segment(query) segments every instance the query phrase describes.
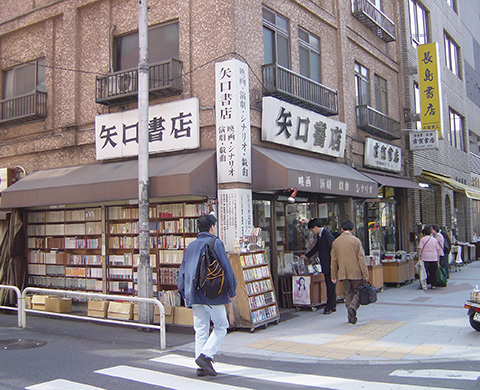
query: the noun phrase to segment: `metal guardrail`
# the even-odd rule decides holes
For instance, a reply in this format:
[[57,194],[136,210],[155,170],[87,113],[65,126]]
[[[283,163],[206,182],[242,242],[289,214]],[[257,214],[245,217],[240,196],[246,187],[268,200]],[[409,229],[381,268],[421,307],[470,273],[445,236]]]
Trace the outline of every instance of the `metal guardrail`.
[[[166,349],[165,310],[163,304],[158,300],[154,298],[131,297],[125,296],[96,293],[82,292],[32,287],[27,287],[21,292],[16,286],[0,285],[0,289],[5,289],[14,290],[17,295],[17,308],[0,306],[0,308],[15,310],[18,312],[18,327],[26,328],[26,312],[39,314],[84,320],[87,321],[109,323],[160,330],[160,349]],[[133,302],[154,304],[159,308],[160,320],[160,325],[142,324],[142,323],[83,316],[68,314],[42,311],[25,308],[25,303],[26,295],[30,292],[52,295],[57,295],[65,297],[100,298],[109,300],[128,301]]]
[[3,309],[17,311],[18,315],[18,327],[25,327],[22,321],[23,321],[22,312],[23,312],[25,307],[24,302],[24,298],[23,300],[22,294],[19,288],[15,286],[5,285],[0,285],[0,289],[4,289],[11,290],[15,291],[17,296],[17,307],[4,306],[0,306],[0,309]]

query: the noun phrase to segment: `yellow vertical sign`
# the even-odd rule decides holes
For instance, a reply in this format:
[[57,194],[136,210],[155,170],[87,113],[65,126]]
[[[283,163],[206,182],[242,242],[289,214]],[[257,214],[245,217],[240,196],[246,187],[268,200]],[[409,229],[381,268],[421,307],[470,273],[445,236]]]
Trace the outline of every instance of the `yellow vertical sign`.
[[443,139],[442,130],[443,116],[441,87],[440,68],[438,58],[438,43],[430,43],[417,46],[419,82],[421,114],[421,122],[422,130],[437,130],[439,139]]

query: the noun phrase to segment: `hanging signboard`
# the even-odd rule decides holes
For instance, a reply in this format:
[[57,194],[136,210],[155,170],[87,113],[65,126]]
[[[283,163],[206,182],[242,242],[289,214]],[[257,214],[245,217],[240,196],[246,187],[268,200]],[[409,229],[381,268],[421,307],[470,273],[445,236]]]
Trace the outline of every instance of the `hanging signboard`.
[[416,150],[437,149],[439,148],[438,141],[438,133],[435,129],[430,131],[412,131],[409,133],[410,137],[410,150],[414,151]]
[[365,142],[364,165],[370,167],[387,171],[397,172],[401,172],[401,148],[399,147],[370,138],[366,138]]

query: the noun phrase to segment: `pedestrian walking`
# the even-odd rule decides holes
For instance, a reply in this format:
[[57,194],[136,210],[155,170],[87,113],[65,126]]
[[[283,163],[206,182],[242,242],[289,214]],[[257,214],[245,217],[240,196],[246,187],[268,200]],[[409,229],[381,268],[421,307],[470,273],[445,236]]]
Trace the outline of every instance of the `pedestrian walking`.
[[[236,279],[222,241],[216,237],[216,219],[213,215],[209,214],[198,217],[197,224],[199,232],[195,241],[189,244],[185,252],[180,269],[177,285],[180,294],[185,301],[186,306],[192,308],[195,334],[195,362],[200,367],[197,371],[197,376],[216,376],[217,374],[213,367],[213,360],[227,332],[229,324],[226,313],[225,305],[234,300],[236,296]],[[205,296],[201,290],[196,290],[194,286],[197,270],[197,266],[206,246],[213,238],[215,239],[213,249],[224,271],[227,290],[217,297],[212,299]],[[210,322],[213,322],[213,329],[210,334]]]
[[341,223],[342,234],[332,243],[331,260],[331,276],[333,284],[338,280],[342,280],[343,284],[345,304],[347,311],[349,323],[354,324],[357,322],[357,312],[360,305],[359,300],[359,288],[364,281],[368,281],[368,270],[364,250],[361,242],[357,237],[353,235],[354,223],[348,220]]
[[315,244],[313,248],[302,256],[303,259],[307,259],[317,254],[320,262],[325,281],[327,294],[327,302],[323,314],[327,315],[337,310],[336,309],[336,286],[331,279],[331,254],[332,244],[335,238],[332,233],[323,227],[321,221],[317,218],[313,218],[308,223],[308,228],[316,237]]
[[427,225],[422,229],[423,236],[420,240],[418,247],[418,251],[419,259],[423,260],[425,268],[427,275],[427,285],[430,284],[432,289],[436,288],[435,283],[436,285],[438,265],[440,255],[443,251],[438,240],[433,237],[431,226]]

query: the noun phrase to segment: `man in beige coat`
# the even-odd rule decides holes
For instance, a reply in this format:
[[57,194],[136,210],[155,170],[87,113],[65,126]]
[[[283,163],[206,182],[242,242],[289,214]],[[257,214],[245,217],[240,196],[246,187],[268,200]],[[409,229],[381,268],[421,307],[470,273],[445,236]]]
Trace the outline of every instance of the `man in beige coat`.
[[347,220],[341,223],[342,234],[333,241],[331,253],[331,278],[334,283],[338,280],[343,280],[343,284],[345,303],[348,314],[348,322],[354,324],[357,322],[356,313],[360,305],[359,300],[359,288],[363,282],[368,280],[368,270],[363,247],[360,240],[352,234],[354,227],[352,222]]

